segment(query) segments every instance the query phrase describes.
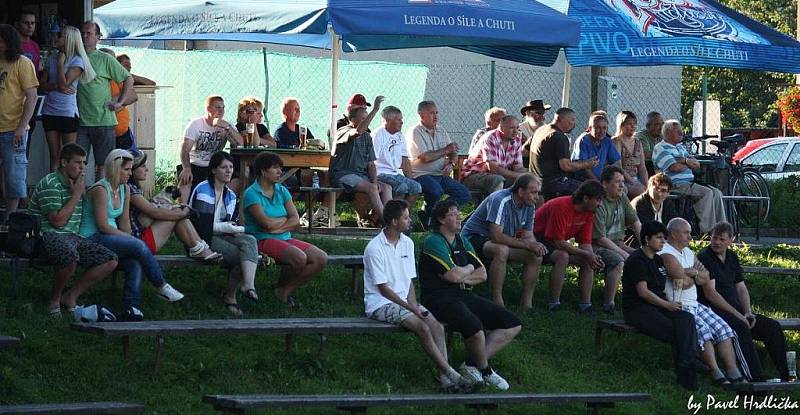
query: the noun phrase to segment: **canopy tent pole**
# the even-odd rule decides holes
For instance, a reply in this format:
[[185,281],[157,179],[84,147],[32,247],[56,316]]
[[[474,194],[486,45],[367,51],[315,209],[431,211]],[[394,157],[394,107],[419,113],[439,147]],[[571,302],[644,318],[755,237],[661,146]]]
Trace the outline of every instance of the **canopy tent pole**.
[[708,100],[707,92],[708,94],[707,85],[707,68],[703,67],[702,88],[702,134],[703,138],[701,142],[702,144],[702,153],[705,154],[706,150],[706,140],[705,136],[707,135],[707,98]]
[[331,26],[330,25],[329,30],[331,37],[331,48],[332,52],[331,67],[331,98],[329,138],[329,146],[332,156],[335,152],[335,144],[336,122],[338,103],[338,63],[341,52],[340,39]]
[[563,83],[562,94],[561,107],[569,107],[569,100],[571,80],[571,67],[565,56],[564,79]]

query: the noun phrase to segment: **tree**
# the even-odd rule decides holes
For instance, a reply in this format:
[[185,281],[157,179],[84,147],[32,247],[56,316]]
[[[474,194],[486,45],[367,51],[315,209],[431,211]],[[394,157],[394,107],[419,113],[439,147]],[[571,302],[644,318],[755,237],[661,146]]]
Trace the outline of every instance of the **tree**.
[[[780,127],[780,121],[775,103],[779,92],[795,81],[792,74],[718,68],[684,67],[682,73],[682,115],[685,120],[691,120],[694,100],[702,100],[702,80],[703,68],[708,72],[708,98],[719,100],[721,108],[721,121],[723,128],[733,128],[740,127],[753,128]],[[721,0],[720,2],[737,11],[792,37],[796,32],[796,0]]]

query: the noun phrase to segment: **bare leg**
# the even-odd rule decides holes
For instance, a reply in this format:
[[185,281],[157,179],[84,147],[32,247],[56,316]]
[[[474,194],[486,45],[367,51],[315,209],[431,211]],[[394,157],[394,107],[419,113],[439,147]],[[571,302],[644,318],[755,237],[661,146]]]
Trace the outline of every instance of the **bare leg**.
[[59,269],[54,272],[54,279],[48,302],[48,308],[50,309],[60,307],[61,296],[68,280],[74,273],[77,267],[77,262],[72,262],[63,268]]
[[311,246],[305,252],[295,247],[290,247],[286,249],[281,260],[286,266],[283,267],[276,291],[276,295],[283,300],[295,290],[304,284],[319,273],[326,264],[328,259],[327,254],[315,246]]
[[555,303],[560,301],[560,294],[562,290],[565,276],[566,268],[569,263],[569,256],[565,251],[559,250],[555,250],[550,257],[553,262],[552,269],[550,275],[550,285],[549,289],[550,299],[549,298],[550,303]]
[[75,143],[77,139],[77,132],[73,133],[65,133],[61,135],[61,143],[62,147],[65,144],[71,143]]
[[96,165],[95,177],[95,181],[99,180],[103,178],[105,173],[103,165]]
[[726,373],[729,373],[733,370],[738,368],[737,362],[732,340],[733,339],[729,338],[721,342],[716,345],[716,349],[725,368]]
[[187,204],[190,196],[191,196],[191,183],[187,183],[189,184],[179,184],[178,188],[180,193],[180,202],[183,204]]
[[224,299],[226,304],[237,304],[237,300],[236,295],[238,289],[241,284],[241,268],[237,266],[229,270],[228,274],[228,278],[226,291]]
[[719,370],[719,367],[717,363],[713,343],[709,341],[706,341],[703,346],[703,349],[700,356],[703,362],[709,367],[712,374]]
[[542,261],[542,257],[538,256],[531,252],[523,249],[510,248],[510,259],[514,261],[523,263],[522,277],[523,288],[520,300],[520,308],[524,310],[532,308],[532,298],[539,276],[539,271]]
[[594,270],[581,259],[577,258],[571,257],[571,262],[578,263],[579,265],[579,279],[580,299],[581,303],[586,304],[591,303],[591,293],[593,286]]
[[393,198],[392,189],[389,185],[385,183],[379,182],[380,196],[382,204],[383,207],[387,202]]
[[425,321],[421,320],[416,316],[412,316],[401,322],[403,327],[415,333],[419,339],[422,346],[425,352],[436,365],[440,373],[446,373],[450,367],[446,355],[446,350],[443,356],[442,350],[437,343],[431,325],[438,325],[438,330],[440,330],[443,339],[443,328],[440,324],[430,317],[426,319],[431,321]]
[[157,252],[164,245],[169,238],[173,231],[176,227],[176,222],[174,221],[158,220],[160,221],[154,221],[150,227],[150,228],[152,230]]
[[54,172],[58,167],[60,147],[61,141],[61,134],[57,131],[46,131],[46,138],[48,146],[49,151],[50,167],[50,173]]
[[507,245],[497,244],[491,241],[487,241],[484,245],[483,249],[483,253],[492,259],[489,269],[488,277],[492,299],[497,305],[504,306],[504,301],[502,293],[507,267],[507,263],[510,253],[510,249]]
[[468,338],[464,339],[465,345],[469,356],[479,369],[485,369],[488,365],[488,359],[486,353],[486,340],[484,336],[484,332],[482,330]]
[[356,186],[355,191],[362,192],[368,195],[374,214],[382,218],[383,212],[383,204],[381,200],[381,194],[374,184],[366,180],[363,180]]
[[117,268],[118,262],[116,261],[110,261],[86,270],[71,289],[62,295],[61,302],[65,305],[70,307],[75,305],[79,297],[95,283],[109,275]]
[[486,337],[485,352],[486,360],[490,359],[499,351],[507,345],[510,341],[514,339],[521,329],[521,326],[517,326],[509,329],[501,329],[490,331]]

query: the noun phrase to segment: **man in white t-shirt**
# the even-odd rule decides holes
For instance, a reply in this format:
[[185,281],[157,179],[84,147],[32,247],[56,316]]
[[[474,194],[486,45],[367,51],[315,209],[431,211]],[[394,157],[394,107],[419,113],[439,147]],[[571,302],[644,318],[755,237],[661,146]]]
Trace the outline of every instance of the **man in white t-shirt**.
[[[236,128],[224,119],[225,109],[224,99],[220,96],[208,96],[206,100],[206,115],[191,121],[186,125],[180,157],[182,170],[179,175],[179,185],[182,203],[186,203],[193,189],[201,182],[207,179],[208,175],[207,169],[211,156],[215,153],[224,149],[228,140],[232,147],[240,145],[243,140]],[[229,185],[234,191],[238,191],[238,171],[234,171],[234,179]]]
[[470,382],[463,378],[448,362],[444,328],[428,310],[418,304],[412,279],[416,278],[416,267],[413,241],[403,233],[410,229],[411,221],[407,202],[400,200],[391,200],[384,206],[383,219],[386,227],[368,243],[364,253],[364,299],[366,316],[375,320],[401,326],[417,335],[426,353],[435,363],[439,372],[438,379],[443,390],[447,392],[462,392],[469,389]]
[[411,178],[412,170],[406,145],[406,141],[402,132],[403,118],[401,111],[395,106],[387,106],[382,112],[383,125],[372,134],[373,146],[376,158],[375,162],[379,181],[387,184],[392,187],[394,198],[403,197],[412,207],[415,203],[418,195],[421,191],[421,185]]

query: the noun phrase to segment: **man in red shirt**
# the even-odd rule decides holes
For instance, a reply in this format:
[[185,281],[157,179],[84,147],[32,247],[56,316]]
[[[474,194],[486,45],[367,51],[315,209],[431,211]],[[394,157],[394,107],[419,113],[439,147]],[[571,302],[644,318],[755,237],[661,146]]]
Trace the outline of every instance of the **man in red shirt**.
[[[562,196],[550,200],[536,210],[533,232],[537,240],[545,244],[548,252],[543,258],[543,264],[549,263],[553,265],[550,277],[550,288],[549,311],[556,311],[560,309],[560,295],[564,280],[566,268],[570,264],[579,266],[579,279],[580,295],[579,312],[592,314],[591,293],[595,269],[602,269],[604,265],[601,258],[592,251],[592,236],[594,221],[594,212],[601,203],[605,193],[604,187],[597,180],[587,180],[570,196]],[[579,246],[575,247],[569,240],[575,238]]]

